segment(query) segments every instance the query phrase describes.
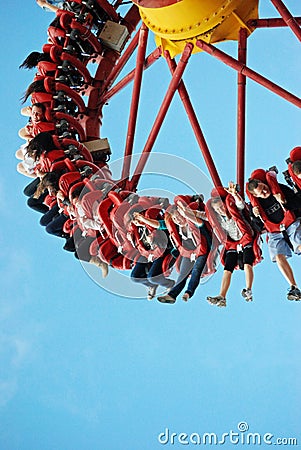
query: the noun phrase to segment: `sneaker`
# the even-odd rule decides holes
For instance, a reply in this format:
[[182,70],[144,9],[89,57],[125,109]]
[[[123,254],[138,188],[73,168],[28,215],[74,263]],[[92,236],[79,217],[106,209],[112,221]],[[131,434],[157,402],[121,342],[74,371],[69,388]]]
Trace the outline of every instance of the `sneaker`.
[[109,268],[108,264],[102,261],[99,266],[102,272],[102,277],[105,278],[108,276]]
[[295,286],[290,286],[292,287],[288,290],[287,299],[289,300],[293,300],[300,301],[301,299],[301,291]]
[[153,299],[154,298],[156,294],[157,286],[152,286],[154,287],[151,287],[148,289],[147,300],[149,300],[149,301]]
[[162,296],[164,296],[168,294],[174,286],[176,282],[173,280],[169,280],[169,286],[163,291]]
[[226,298],[224,298],[218,302],[217,305],[219,307],[226,307]]
[[74,241],[72,237],[70,238],[69,236],[69,239],[66,239],[66,242],[64,246],[63,247],[64,250],[71,252],[75,252],[76,248],[75,247]]
[[182,297],[182,300],[186,302],[190,299],[190,296],[188,292],[185,292]]
[[253,301],[253,297],[252,290],[249,288],[246,289],[244,288],[241,293],[242,297],[248,302]]
[[97,256],[92,256],[88,262],[100,268],[102,272],[102,277],[105,278],[107,277],[108,273],[108,264],[99,259]]
[[157,300],[162,303],[166,303],[173,304],[176,302],[176,299],[167,294],[165,295],[164,295],[157,297]]
[[215,305],[221,307],[226,307],[226,298],[222,296],[218,295],[213,297],[209,296],[208,295],[207,300],[210,304]]

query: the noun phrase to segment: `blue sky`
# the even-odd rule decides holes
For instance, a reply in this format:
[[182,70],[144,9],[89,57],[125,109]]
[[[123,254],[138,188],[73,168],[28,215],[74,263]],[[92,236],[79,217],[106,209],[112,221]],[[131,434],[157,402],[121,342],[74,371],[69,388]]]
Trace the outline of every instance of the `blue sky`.
[[[27,209],[22,190],[28,181],[16,172],[14,154],[21,142],[16,132],[26,123],[20,113],[20,97],[33,77],[33,72],[19,71],[18,66],[30,51],[39,50],[46,41],[46,30],[52,16],[36,6],[34,1],[24,3],[15,1],[6,4],[2,19],[1,51],[2,55],[2,99],[1,130],[3,151],[0,184],[1,221],[0,370],[0,450],[154,450],[162,447],[157,438],[166,428],[178,434],[237,431],[237,423],[248,422],[250,432],[271,433],[276,437],[297,438],[300,446],[300,303],[286,301],[286,282],[271,262],[264,246],[264,261],[255,269],[254,302],[247,305],[239,295],[244,286],[243,273],[235,273],[228,297],[228,306],[223,310],[210,306],[205,300],[207,295],[217,294],[222,274],[221,268],[209,282],[201,286],[188,304],[178,301],[173,307],[134,297],[134,288],[124,276],[122,288],[128,295],[120,297],[103,289],[88,276],[78,262],[62,249],[62,241],[46,235],[38,223],[38,214]],[[236,73],[207,55],[199,54],[191,58],[184,79],[224,184],[235,176]],[[277,165],[280,171],[285,170],[285,160],[291,148],[300,144],[300,113],[295,107],[249,80],[247,88],[247,142],[246,175],[256,168]],[[288,29],[256,30],[248,40],[248,65],[300,97],[300,43]],[[157,159],[162,152],[170,154],[168,165],[177,167],[179,157],[208,174],[180,102],[176,96],[154,149]],[[143,146],[170,77],[165,61],[161,60],[145,73],[135,148],[138,153]],[[104,110],[102,136],[110,139],[114,160],[122,156],[129,107],[130,87],[113,99]],[[140,188],[179,193],[179,184],[169,176],[150,175],[141,180]],[[261,17],[277,17],[278,13],[268,0],[260,2]],[[293,0],[285,2],[294,14],[301,16],[301,4]],[[300,260],[296,257],[291,260],[297,279],[301,285]],[[225,42],[221,48],[235,56],[237,45]],[[169,443],[166,447],[180,448],[184,445]]]

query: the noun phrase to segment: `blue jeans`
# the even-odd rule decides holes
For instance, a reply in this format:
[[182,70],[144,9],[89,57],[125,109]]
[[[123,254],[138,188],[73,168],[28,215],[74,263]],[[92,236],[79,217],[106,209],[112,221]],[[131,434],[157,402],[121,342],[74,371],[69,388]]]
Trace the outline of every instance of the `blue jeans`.
[[155,260],[151,263],[147,262],[146,258],[141,258],[136,264],[132,270],[131,275],[131,280],[137,283],[140,283],[148,287],[154,287],[158,285],[168,288],[173,284],[173,281],[165,277],[162,271],[162,263],[166,255],[163,255]]
[[[64,213],[55,214],[55,211],[56,207],[55,207],[50,210],[49,209],[49,213],[47,217],[45,217],[47,213],[43,216],[41,220],[41,225],[47,226],[46,227],[46,232],[52,235],[54,235],[58,237],[66,237],[64,232],[63,231],[63,227],[66,221],[67,221],[67,217]],[[54,213],[53,217],[52,213]]]
[[198,257],[194,263],[191,259],[183,256],[180,265],[180,272],[176,283],[174,287],[170,290],[169,295],[176,299],[176,298],[184,288],[187,280],[190,274],[192,274],[185,292],[189,294],[190,297],[192,297],[195,291],[198,286],[200,281],[201,275],[205,267],[208,254]]
[[45,226],[45,227],[54,219],[59,215],[59,208],[57,204],[50,209],[48,208],[47,212],[44,214],[43,215],[40,220],[40,225]]

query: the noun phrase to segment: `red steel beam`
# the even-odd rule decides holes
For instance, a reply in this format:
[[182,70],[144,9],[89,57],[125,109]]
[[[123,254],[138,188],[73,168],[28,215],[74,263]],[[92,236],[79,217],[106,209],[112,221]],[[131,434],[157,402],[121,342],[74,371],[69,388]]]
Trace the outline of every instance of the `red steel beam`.
[[182,54],[178,65],[173,75],[170,83],[150,133],[137,165],[131,180],[129,184],[131,190],[135,190],[137,186],[154,144],[159,132],[168,110],[171,103],[173,97],[177,89],[192,52],[193,48],[193,44],[187,43],[184,50]]
[[[245,161],[245,137],[246,115],[246,76],[241,73],[238,73],[237,84],[238,88],[237,103],[237,163],[236,170],[237,182],[240,187],[240,192],[243,197],[244,193],[244,183]],[[248,33],[246,28],[242,28],[239,30],[238,51],[238,61],[244,65],[246,64],[247,52],[247,41]]]
[[142,74],[143,74],[148,34],[148,29],[145,24],[142,24],[140,31],[139,39],[139,43],[136,61],[136,67],[134,81],[130,111],[128,127],[126,139],[126,144],[124,154],[124,161],[123,165],[121,178],[127,180],[129,177],[131,161],[131,157],[133,149],[134,139],[137,117],[140,95],[142,79]]
[[204,51],[215,57],[242,74],[263,86],[286,100],[300,108],[301,106],[301,99],[289,92],[284,89],[258,73],[244,65],[234,58],[210,44],[207,43],[200,39],[196,40],[196,45]]
[[133,4],[127,12],[122,21],[122,22],[128,29],[131,34],[136,28],[136,27],[141,20],[140,14],[139,10],[137,6]]
[[[282,27],[286,27],[288,26],[286,22],[281,18],[267,18],[265,19],[252,19],[247,22],[247,26],[250,27],[255,28]],[[299,24],[301,25],[301,17],[295,17],[295,21]]]
[[116,0],[114,4],[113,5],[116,10],[123,2],[123,0]]
[[299,40],[301,43],[301,30],[297,22],[290,12],[286,7],[281,0],[271,0],[272,3],[275,7],[285,22],[291,29],[296,36]]
[[108,49],[106,52],[105,57],[102,57],[99,63],[93,80],[93,84],[89,93],[87,111],[88,109],[88,117],[86,121],[86,131],[88,139],[94,139],[99,137],[102,114],[102,109],[103,105],[101,96],[102,94],[102,87],[103,83],[110,74],[113,69],[118,58],[118,54],[114,50]]
[[[134,69],[130,72],[121,80],[106,93],[104,95],[102,98],[102,102],[104,103],[106,102],[115,95],[133,80],[135,75],[135,69]],[[144,70],[150,67],[153,63],[159,59],[162,53],[161,47],[158,47],[147,57],[144,63]]]
[[[215,187],[222,186],[222,183],[219,176],[212,157],[209,150],[207,143],[205,139],[194,109],[190,100],[189,95],[183,80],[180,81],[178,88],[178,92],[185,109],[200,148],[205,162]],[[165,54],[166,59],[172,74],[174,73],[177,67],[175,60],[171,59],[168,51],[166,51]]]

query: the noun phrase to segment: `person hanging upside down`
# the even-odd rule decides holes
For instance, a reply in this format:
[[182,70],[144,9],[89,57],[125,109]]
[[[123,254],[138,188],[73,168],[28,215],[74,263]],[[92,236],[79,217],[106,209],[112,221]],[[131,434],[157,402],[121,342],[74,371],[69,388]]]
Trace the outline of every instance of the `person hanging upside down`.
[[187,207],[179,200],[176,205],[174,205],[165,213],[167,226],[174,239],[179,238],[178,247],[181,257],[179,271],[179,275],[175,285],[166,295],[159,296],[158,299],[161,303],[175,303],[177,297],[184,288],[187,280],[191,274],[186,291],[181,298],[186,301],[192,297],[200,282],[201,276],[204,270],[211,247],[212,241],[212,232],[209,225],[200,216],[201,211],[191,209],[189,206]]
[[244,269],[246,286],[241,293],[244,299],[249,302],[253,300],[252,288],[254,276],[253,269],[255,258],[253,247],[255,234],[249,222],[242,212],[247,208],[241,196],[239,195],[233,182],[230,182],[228,189],[219,189],[214,195],[207,203],[207,215],[220,243],[224,245],[224,252],[223,256],[224,270],[220,289],[220,293],[216,296],[208,296],[207,301],[211,304],[221,307],[226,307],[226,296],[229,289],[233,272],[237,265]]
[[267,172],[262,169],[256,169],[252,174],[246,186],[247,193],[253,207],[253,212],[255,216],[260,217],[264,224],[267,231],[267,239],[270,256],[272,261],[277,263],[278,268],[290,286],[287,296],[287,300],[301,300],[301,292],[298,286],[292,269],[287,259],[292,256],[292,252],[300,256],[301,252],[301,229],[300,218],[297,219],[294,211],[300,209],[301,205],[301,199],[300,194],[295,194],[292,189],[285,185],[277,182],[276,173],[272,171]]
[[168,239],[166,232],[167,231],[164,220],[158,220],[145,217],[142,213],[135,211],[128,218],[128,223],[127,227],[131,230],[128,234],[128,239],[132,241],[137,241],[135,244],[138,249],[143,246],[145,250],[150,252],[150,256],[158,254],[158,257],[149,259],[142,255],[136,263],[130,275],[132,281],[145,285],[148,289],[147,299],[151,300],[155,297],[158,286],[163,286],[168,292],[175,284],[174,280],[165,277],[162,266],[164,260],[170,250],[167,244]]
[[[36,103],[30,107],[25,107],[28,111],[28,115],[31,117],[27,125],[19,130],[19,137],[28,141],[29,141],[42,132],[53,132],[55,128],[54,123],[46,121],[45,115],[46,109],[45,105],[42,103]],[[17,158],[22,159],[22,155],[15,154]]]

